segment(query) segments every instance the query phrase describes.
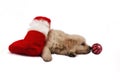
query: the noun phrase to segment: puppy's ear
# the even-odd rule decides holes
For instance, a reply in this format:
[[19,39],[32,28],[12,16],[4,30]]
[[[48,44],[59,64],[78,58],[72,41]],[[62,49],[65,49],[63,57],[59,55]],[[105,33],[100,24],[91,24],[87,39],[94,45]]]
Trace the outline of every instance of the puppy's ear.
[[64,42],[64,46],[65,44],[67,49],[72,49],[77,43],[77,41],[73,39],[66,39]]

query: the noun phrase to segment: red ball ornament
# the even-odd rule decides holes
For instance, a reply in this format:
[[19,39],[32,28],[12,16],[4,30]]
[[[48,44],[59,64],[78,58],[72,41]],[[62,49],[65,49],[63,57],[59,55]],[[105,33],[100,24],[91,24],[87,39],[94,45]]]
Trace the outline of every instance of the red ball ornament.
[[101,53],[102,49],[102,46],[98,43],[96,43],[92,45],[92,51],[94,54],[98,54],[97,55]]

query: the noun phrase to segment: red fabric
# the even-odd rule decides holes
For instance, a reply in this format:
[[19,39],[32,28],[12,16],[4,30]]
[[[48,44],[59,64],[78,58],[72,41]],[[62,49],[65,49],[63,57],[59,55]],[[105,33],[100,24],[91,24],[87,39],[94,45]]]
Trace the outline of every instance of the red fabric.
[[45,35],[43,33],[36,31],[33,30],[29,31],[26,35],[24,39],[13,42],[9,47],[10,52],[17,54],[29,56],[40,56],[42,52],[43,48],[45,44]]
[[33,19],[35,20],[44,20],[48,22],[50,25],[51,21],[49,18],[41,16],[38,16]]

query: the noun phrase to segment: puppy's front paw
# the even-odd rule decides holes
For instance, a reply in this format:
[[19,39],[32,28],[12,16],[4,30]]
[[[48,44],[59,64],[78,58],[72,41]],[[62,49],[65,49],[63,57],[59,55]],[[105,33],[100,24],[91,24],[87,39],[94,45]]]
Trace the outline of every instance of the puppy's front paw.
[[42,55],[42,59],[46,62],[48,62],[52,60],[52,58],[51,54],[49,54],[43,53]]
[[52,60],[52,57],[45,57],[44,55],[43,60],[46,62],[48,62]]
[[67,56],[72,57],[76,57],[76,54],[72,53],[68,53],[70,54]]

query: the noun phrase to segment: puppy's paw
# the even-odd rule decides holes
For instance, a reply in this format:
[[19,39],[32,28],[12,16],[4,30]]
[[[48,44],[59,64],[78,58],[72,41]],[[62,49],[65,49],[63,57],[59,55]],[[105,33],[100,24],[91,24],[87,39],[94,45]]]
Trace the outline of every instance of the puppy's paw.
[[50,57],[45,57],[42,59],[46,62],[49,62],[53,59]]
[[69,53],[68,56],[71,57],[76,57],[76,54],[74,53]]
[[44,53],[43,55],[42,53],[42,59],[46,62],[48,62],[52,60],[52,58],[51,54]]
[[42,57],[41,55],[42,59],[46,62],[48,62],[52,60],[52,56],[50,51],[48,47],[46,45],[43,50]]

